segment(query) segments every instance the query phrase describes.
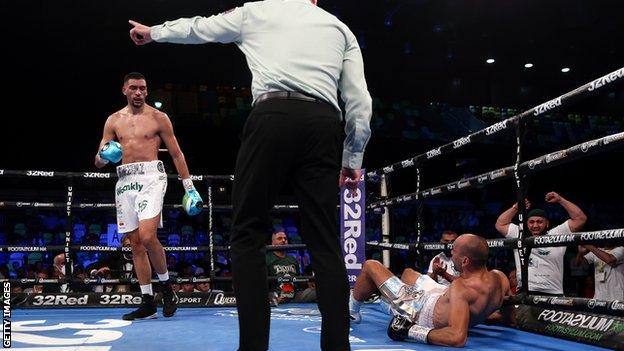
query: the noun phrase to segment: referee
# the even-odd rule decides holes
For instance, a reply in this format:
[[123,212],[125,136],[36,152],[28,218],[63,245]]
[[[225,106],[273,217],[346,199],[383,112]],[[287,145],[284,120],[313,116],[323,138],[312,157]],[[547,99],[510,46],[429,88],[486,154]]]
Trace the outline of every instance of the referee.
[[[349,350],[348,282],[339,242],[337,210],[339,182],[354,190],[360,180],[364,149],[369,139],[372,104],[365,80],[361,52],[355,37],[346,25],[316,5],[317,0],[267,0],[249,3],[221,14],[209,17],[184,18],[150,27],[131,21],[130,35],[135,44],[142,45],[153,41],[188,44],[198,44],[210,42],[235,43],[245,55],[252,74],[253,109],[243,129],[242,144],[237,157],[233,190],[233,218],[231,238],[231,254],[234,286],[239,317],[239,350],[268,350],[270,315],[264,245],[269,229],[269,215],[283,184],[291,184],[298,199],[302,221],[302,236],[310,251],[315,274],[319,309],[322,315],[321,349],[326,350]],[[345,106],[345,140],[341,151],[341,113],[337,97],[338,89]]]

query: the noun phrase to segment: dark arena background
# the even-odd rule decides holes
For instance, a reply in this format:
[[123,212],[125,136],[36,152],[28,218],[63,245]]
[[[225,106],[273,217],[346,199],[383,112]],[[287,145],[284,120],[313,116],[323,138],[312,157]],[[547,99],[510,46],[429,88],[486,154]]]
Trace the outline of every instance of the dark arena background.
[[[4,295],[5,345],[18,350],[80,350],[84,351],[185,349],[232,350],[238,346],[237,311],[231,281],[229,250],[232,180],[243,126],[252,108],[251,75],[244,56],[234,44],[173,45],[160,42],[138,47],[129,40],[129,18],[151,26],[175,18],[219,14],[245,2],[224,0],[44,1],[2,1],[3,114],[1,128],[4,151],[0,153],[0,276],[11,295]],[[500,214],[523,198],[546,210],[554,227],[570,218],[562,206],[545,201],[546,193],[555,192],[578,206],[588,218],[580,233],[549,242],[555,246],[567,246],[563,267],[563,297],[546,297],[518,290],[515,321],[471,327],[465,348],[477,350],[574,350],[624,349],[624,297],[604,301],[594,296],[596,266],[576,263],[580,243],[623,247],[624,214],[622,163],[624,156],[624,33],[621,22],[623,5],[619,1],[559,0],[546,1],[374,0],[319,0],[318,5],[348,25],[361,47],[369,92],[373,99],[372,134],[362,165],[367,170],[365,224],[366,258],[383,261],[395,275],[410,267],[426,274],[430,260],[446,246],[427,247],[426,243],[439,243],[442,232],[475,233],[488,239],[491,248],[488,266],[509,273],[517,269],[512,248],[549,246],[532,238],[504,240],[494,226]],[[107,116],[127,105],[121,90],[125,73],[141,71],[147,78],[147,103],[167,113],[206,207],[201,216],[189,217],[178,205],[184,192],[168,152],[158,154],[170,178],[163,211],[164,226],[157,235],[166,250],[169,271],[175,280],[181,307],[174,318],[151,321],[122,321],[120,316],[141,303],[141,295],[127,253],[121,250],[116,226],[113,165],[98,170],[93,164]],[[271,350],[318,350],[321,317],[315,302],[271,297]],[[269,285],[282,294],[285,285],[314,290],[313,268],[301,234],[301,223],[292,189],[285,188],[269,226],[288,235],[288,252],[300,264],[293,276],[271,276]],[[364,322],[351,328],[352,350],[436,350],[444,347],[393,341],[385,335],[390,319],[379,301],[372,299],[363,306]],[[55,267],[55,256],[63,253],[71,259],[72,275],[61,275]],[[119,266],[105,275],[90,276],[93,264],[118,261]],[[624,256],[611,265],[624,292]]]

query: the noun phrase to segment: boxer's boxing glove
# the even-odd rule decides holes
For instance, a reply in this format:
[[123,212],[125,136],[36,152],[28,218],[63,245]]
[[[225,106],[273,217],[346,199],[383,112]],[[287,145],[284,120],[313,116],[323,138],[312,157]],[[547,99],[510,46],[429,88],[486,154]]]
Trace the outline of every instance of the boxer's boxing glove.
[[119,162],[122,158],[123,153],[121,145],[117,142],[112,140],[105,143],[100,150],[99,153],[100,158],[106,163],[111,162],[115,163]]

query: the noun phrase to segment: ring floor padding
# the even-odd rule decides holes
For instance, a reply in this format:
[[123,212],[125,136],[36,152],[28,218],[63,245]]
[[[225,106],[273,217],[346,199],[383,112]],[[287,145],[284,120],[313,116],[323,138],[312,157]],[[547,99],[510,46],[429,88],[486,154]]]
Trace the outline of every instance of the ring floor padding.
[[[12,349],[26,351],[111,351],[130,350],[143,351],[236,350],[238,345],[238,333],[237,312],[235,308],[180,308],[174,317],[163,318],[159,307],[159,318],[150,320],[129,322],[121,320],[121,315],[132,310],[124,308],[12,309]],[[270,350],[280,351],[319,350],[320,328],[320,315],[316,304],[285,304],[272,308],[270,343]],[[548,351],[593,350],[607,350],[598,347],[498,326],[478,325],[470,330],[465,350],[544,350]],[[391,351],[426,350],[459,350],[454,348],[393,341],[387,337],[386,331],[390,317],[374,304],[367,304],[362,307],[363,323],[351,326],[351,350],[366,351],[380,350]]]

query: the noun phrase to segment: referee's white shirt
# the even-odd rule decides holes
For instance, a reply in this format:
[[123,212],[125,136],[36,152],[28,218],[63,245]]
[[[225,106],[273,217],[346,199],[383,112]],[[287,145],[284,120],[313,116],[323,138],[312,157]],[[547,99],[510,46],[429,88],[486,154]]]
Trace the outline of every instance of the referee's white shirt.
[[344,146],[342,166],[354,169],[361,168],[364,150],[370,136],[370,120],[372,113],[372,101],[367,89],[360,48],[355,37],[348,27],[334,16],[314,5],[308,0],[267,0],[247,3],[242,6],[218,15],[207,17],[182,18],[151,27],[150,36],[157,42],[196,44],[211,42],[235,43],[245,55],[252,74],[252,93],[254,101],[262,94],[274,91],[297,91],[325,100],[340,111],[337,95],[339,89],[345,106],[346,136]]

